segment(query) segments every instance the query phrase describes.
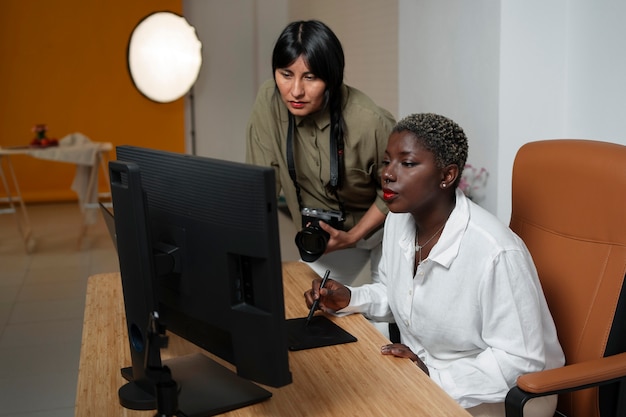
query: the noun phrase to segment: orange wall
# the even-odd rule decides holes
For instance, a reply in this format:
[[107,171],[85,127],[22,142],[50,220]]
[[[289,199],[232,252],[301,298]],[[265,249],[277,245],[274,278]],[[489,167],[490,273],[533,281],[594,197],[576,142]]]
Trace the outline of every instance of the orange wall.
[[[0,7],[0,141],[1,147],[27,145],[34,135],[31,131],[33,124],[42,123],[48,124],[48,137],[61,138],[73,132],[81,132],[94,141],[111,142],[115,145],[130,144],[180,152],[184,152],[184,98],[165,104],[151,102],[136,90],[128,73],[126,55],[128,40],[133,29],[141,19],[152,12],[166,10],[182,14],[182,0],[2,0]],[[23,196],[26,201],[44,201],[76,199],[75,194],[70,189],[75,170],[75,165],[46,161],[25,156],[15,156],[12,160]],[[0,197],[4,197],[4,188],[0,185]]]

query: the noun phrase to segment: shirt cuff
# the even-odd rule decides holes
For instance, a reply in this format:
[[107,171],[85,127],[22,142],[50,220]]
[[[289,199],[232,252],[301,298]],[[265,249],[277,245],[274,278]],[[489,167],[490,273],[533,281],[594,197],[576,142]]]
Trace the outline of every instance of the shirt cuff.
[[369,300],[367,298],[367,293],[362,288],[354,287],[347,286],[351,293],[350,302],[348,306],[342,309],[337,311],[335,314],[339,316],[343,316],[356,313],[364,313],[363,305],[369,304]]

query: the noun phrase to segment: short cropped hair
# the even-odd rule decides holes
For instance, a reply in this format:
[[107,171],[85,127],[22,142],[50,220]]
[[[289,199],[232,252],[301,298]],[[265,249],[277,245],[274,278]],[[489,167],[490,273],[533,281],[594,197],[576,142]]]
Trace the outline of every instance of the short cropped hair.
[[407,131],[412,133],[422,144],[426,149],[433,153],[436,162],[439,168],[443,168],[449,165],[456,164],[459,168],[459,174],[455,186],[458,185],[462,172],[467,160],[468,154],[468,140],[462,128],[454,121],[446,117],[432,113],[421,113],[408,115],[397,123],[391,132],[398,132]]

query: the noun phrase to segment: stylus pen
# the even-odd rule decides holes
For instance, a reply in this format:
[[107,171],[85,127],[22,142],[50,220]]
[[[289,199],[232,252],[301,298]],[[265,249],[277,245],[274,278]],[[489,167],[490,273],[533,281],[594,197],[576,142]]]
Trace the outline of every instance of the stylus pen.
[[[308,326],[313,316],[315,311],[318,307],[319,303],[319,298],[313,302],[313,303],[308,314],[305,325]],[[324,288],[325,285],[328,279],[330,274],[330,270],[326,270],[325,274],[320,285],[320,289]]]

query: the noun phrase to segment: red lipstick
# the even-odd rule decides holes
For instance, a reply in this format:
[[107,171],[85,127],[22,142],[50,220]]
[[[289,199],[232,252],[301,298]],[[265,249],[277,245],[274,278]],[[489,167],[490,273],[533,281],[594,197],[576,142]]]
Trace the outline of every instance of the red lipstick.
[[391,199],[397,195],[395,192],[388,189],[383,189],[383,198],[386,202],[387,201]]

